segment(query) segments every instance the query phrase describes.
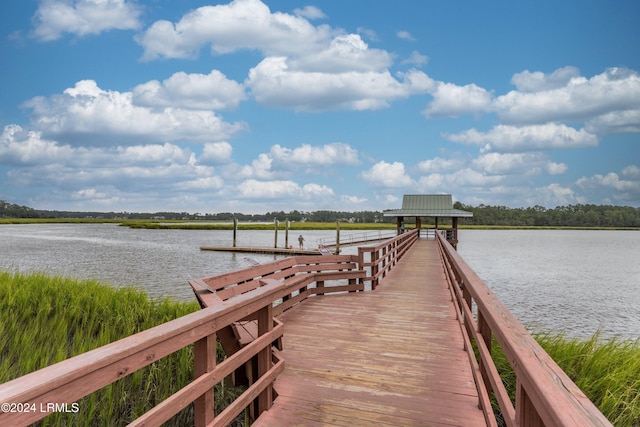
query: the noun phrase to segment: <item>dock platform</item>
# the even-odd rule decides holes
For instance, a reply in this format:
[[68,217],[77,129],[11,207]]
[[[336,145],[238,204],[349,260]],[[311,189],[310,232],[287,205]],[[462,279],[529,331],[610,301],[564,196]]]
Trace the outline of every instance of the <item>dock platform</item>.
[[478,396],[468,356],[464,349],[463,338],[435,241],[420,240],[387,276],[383,284],[374,291],[355,294],[317,296],[282,314],[279,319],[284,325],[282,357],[285,361],[285,369],[273,385],[278,396],[272,407],[257,419],[253,426],[407,426],[442,425],[487,426],[484,415],[478,404]]

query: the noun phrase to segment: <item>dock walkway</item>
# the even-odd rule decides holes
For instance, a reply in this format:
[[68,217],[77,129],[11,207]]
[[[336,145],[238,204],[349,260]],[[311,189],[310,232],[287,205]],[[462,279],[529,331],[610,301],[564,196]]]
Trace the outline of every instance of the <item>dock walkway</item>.
[[468,356],[464,349],[463,338],[436,244],[434,240],[419,240],[400,261],[375,291],[352,294],[317,296],[278,317],[284,324],[283,350],[281,354],[285,361],[285,369],[273,385],[278,396],[271,409],[262,413],[253,426],[368,426],[372,425],[485,426],[484,414],[478,406],[478,397]]

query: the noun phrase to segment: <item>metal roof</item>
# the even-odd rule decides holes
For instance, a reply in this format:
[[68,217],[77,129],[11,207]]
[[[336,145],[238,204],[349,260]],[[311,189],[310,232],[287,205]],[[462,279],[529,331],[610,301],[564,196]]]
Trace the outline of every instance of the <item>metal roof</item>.
[[473,213],[453,208],[452,197],[450,194],[436,194],[426,195],[403,195],[402,209],[384,211],[383,216],[406,216],[429,217],[473,217]]

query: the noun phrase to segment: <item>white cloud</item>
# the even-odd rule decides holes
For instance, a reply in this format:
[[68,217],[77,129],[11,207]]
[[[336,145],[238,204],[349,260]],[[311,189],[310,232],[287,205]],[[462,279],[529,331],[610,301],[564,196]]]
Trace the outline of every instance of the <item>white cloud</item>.
[[257,158],[252,161],[250,165],[244,165],[232,164],[225,168],[224,176],[231,181],[245,180],[251,178],[255,178],[265,180],[272,180],[276,174],[272,169],[273,159],[268,154],[260,153]]
[[316,184],[308,184],[301,186],[295,182],[289,180],[259,181],[254,179],[250,179],[238,184],[239,197],[255,199],[270,199],[295,198],[299,198],[307,200],[311,198],[333,196],[333,190],[327,186]]
[[94,199],[96,203],[125,203],[136,204],[141,196],[162,199],[177,191],[186,192],[221,188],[223,182],[213,168],[197,164],[195,156],[190,150],[168,143],[107,148],[97,147],[75,147],[44,139],[39,132],[28,132],[15,125],[5,127],[0,138],[0,159],[2,163],[16,166],[6,174],[8,182],[17,187],[53,186],[58,192],[68,194],[73,201]]
[[520,73],[514,74],[511,81],[520,92],[536,92],[550,90],[564,87],[571,82],[572,79],[580,76],[579,70],[574,67],[568,66],[556,70],[549,74],[544,73],[539,71],[533,72],[526,70]]
[[[243,49],[258,50],[264,57],[250,72],[245,84],[257,101],[266,105],[306,111],[317,111],[339,109],[369,110],[387,107],[392,101],[431,90],[436,83],[421,71],[411,70],[392,76],[388,69],[393,63],[393,55],[387,51],[369,47],[358,34],[348,34],[339,29],[333,29],[325,25],[313,26],[305,17],[320,17],[322,12],[312,6],[296,10],[297,15],[272,11],[261,0],[235,0],[226,5],[204,6],[186,14],[176,23],[157,21],[136,39],[145,49],[143,60],[162,58],[195,58],[202,46],[210,45],[215,54],[226,54]],[[149,82],[138,89],[149,97],[140,97],[146,106],[159,102],[163,106],[174,99],[165,95],[167,82],[163,91],[158,82]],[[415,52],[409,60],[414,65],[425,65],[427,57]]]
[[[512,91],[495,99],[492,108],[504,123],[517,124],[531,124],[562,121],[587,121],[609,113],[640,109],[640,76],[634,71],[622,68],[611,68],[589,79],[576,76],[574,69],[555,71],[563,78],[548,78],[544,75],[532,82],[531,76],[515,78],[520,87],[525,86],[527,92]],[[542,89],[534,92],[528,92],[534,89]],[[566,83],[562,86],[557,86],[561,83]]]
[[517,152],[597,146],[599,141],[597,137],[583,129],[577,130],[563,124],[550,123],[542,125],[521,126],[501,125],[496,126],[488,132],[480,132],[475,129],[471,129],[455,134],[443,134],[445,138],[454,142],[482,146],[483,151]]
[[549,207],[562,206],[585,203],[586,199],[575,192],[575,190],[569,187],[563,186],[557,183],[553,183],[546,186],[534,189],[533,192],[528,191],[528,195],[524,197],[524,201],[523,205],[531,206],[540,205]]
[[505,179],[505,175],[495,175],[476,170],[470,167],[466,167],[450,173],[433,173],[422,176],[418,179],[415,190],[426,193],[441,192],[446,188],[446,191],[460,195],[469,192],[475,192],[481,189],[491,188],[500,185]]
[[185,109],[168,107],[162,108],[150,108],[134,105],[132,93],[103,90],[92,80],[78,81],[73,88],[66,89],[63,94],[50,97],[37,97],[23,104],[32,109],[31,119],[34,127],[48,137],[73,144],[92,145],[109,145],[138,144],[141,142],[172,141],[198,141],[225,140],[244,128],[244,124],[233,124],[227,123],[210,111]]
[[495,113],[502,124],[526,129],[528,125],[541,125],[558,126],[563,122],[584,122],[586,131],[592,134],[602,134],[628,132],[640,132],[640,75],[635,71],[624,68],[611,68],[589,79],[581,76],[575,67],[563,67],[549,74],[525,71],[513,75],[512,82],[518,89],[494,98],[492,92],[473,84],[459,86],[452,83],[438,82],[436,88],[430,90],[434,100],[421,112],[428,118],[441,117],[455,117],[465,114],[477,115],[487,113]]
[[208,75],[202,74],[189,74],[182,72],[177,72],[161,83],[156,79],[137,86],[133,89],[133,97],[132,102],[136,105],[150,107],[166,107],[209,110],[232,109],[237,107],[240,102],[246,99],[243,85],[227,78],[219,70],[212,70]]
[[439,82],[436,87],[431,93],[434,99],[422,112],[427,118],[436,117],[454,117],[465,114],[476,114],[488,111],[492,100],[492,93],[474,84],[469,84],[464,86],[460,86],[450,83]]
[[357,150],[346,144],[340,143],[332,143],[321,146],[312,146],[308,144],[304,144],[299,147],[292,149],[276,145],[271,148],[270,152],[270,156],[276,162],[284,167],[297,169],[297,168],[310,166],[313,167],[325,167],[337,165],[349,165],[353,166],[359,164],[358,154]]
[[363,204],[367,202],[368,200],[367,198],[356,196],[349,196],[345,195],[340,197],[342,204],[345,204],[353,206],[358,206]]
[[395,80],[388,71],[376,72],[358,72],[354,71],[337,73],[305,72],[290,70],[285,57],[269,57],[250,70],[247,84],[258,102],[273,106],[294,108],[298,110],[315,111],[334,109],[373,110],[389,106],[390,101],[407,97],[414,94],[427,92],[433,81],[421,71],[412,70],[400,76],[401,81]]
[[411,33],[405,30],[402,30],[397,32],[397,37],[404,40],[410,41],[414,41],[416,40],[411,34]]
[[258,50],[267,55],[292,55],[317,50],[319,43],[325,42],[334,33],[326,26],[315,27],[302,17],[278,12],[272,13],[267,5],[259,0],[235,0],[226,5],[204,6],[185,14],[180,21],[174,24],[168,21],[157,21],[135,40],[144,47],[143,60],[152,60],[160,58],[192,58],[196,56],[203,45],[210,45],[213,52],[220,54],[233,52],[241,49]]
[[361,27],[358,27],[356,31],[357,33],[362,35],[367,39],[371,41],[379,41],[379,38],[376,32],[372,29],[360,26]]
[[65,159],[73,159],[73,150],[68,146],[59,146],[53,141],[43,139],[40,132],[32,131],[28,131],[17,125],[9,125],[4,127],[0,140],[0,163],[8,165],[14,165],[23,167],[28,166],[44,164],[51,162],[61,161]]
[[635,165],[631,165],[626,167],[622,170],[621,175],[626,179],[640,181],[640,167],[639,167]]
[[99,34],[105,31],[116,29],[121,30],[134,30],[140,27],[139,15],[141,14],[141,9],[137,4],[123,0],[43,0],[34,17],[35,27],[33,31],[33,36],[43,41],[56,40],[66,33],[82,36]]
[[323,19],[327,17],[318,7],[312,6],[306,6],[303,8],[297,8],[293,11],[295,15],[303,17],[311,20],[318,19]]
[[596,174],[590,177],[581,177],[576,183],[579,187],[600,199],[604,203],[629,204],[637,206],[640,201],[640,168],[636,165],[631,165],[624,168],[620,173],[612,172],[605,174]]
[[139,166],[149,164],[160,164],[183,163],[188,163],[192,154],[190,151],[169,143],[161,145],[157,144],[120,147],[115,148],[114,154],[120,166],[129,165],[134,165]]
[[560,175],[564,174],[568,171],[569,167],[564,163],[559,163],[550,161],[548,162],[547,162],[544,168],[546,172],[550,175]]
[[396,188],[410,186],[413,184],[413,180],[407,173],[403,163],[399,162],[388,163],[384,161],[380,161],[374,165],[368,170],[366,170],[361,173],[361,177],[366,181],[375,186],[390,188]]
[[426,55],[422,55],[417,51],[413,51],[409,57],[403,60],[402,59],[402,64],[409,64],[417,66],[415,67],[420,67],[425,65],[428,63],[429,59]]
[[173,186],[175,190],[180,191],[192,191],[195,193],[199,193],[203,191],[215,191],[223,189],[224,185],[224,181],[218,176],[208,176],[206,177],[197,177],[191,180],[187,180],[177,183]]
[[601,115],[586,122],[585,129],[590,132],[603,134],[622,133],[640,133],[640,108],[633,110],[615,111]]
[[541,153],[497,153],[486,153],[473,160],[472,164],[475,169],[491,175],[536,175],[545,172],[552,175],[558,175],[566,172],[567,168],[565,164],[550,161],[547,156]]
[[233,149],[230,143],[222,141],[224,142],[212,143],[205,143],[203,146],[203,150],[202,154],[199,159],[200,163],[205,164],[222,164],[226,163],[230,161]]
[[316,52],[310,52],[287,59],[287,67],[293,71],[336,73],[347,72],[363,72],[383,70],[392,64],[391,54],[383,50],[372,49],[356,34],[346,34],[337,36],[331,40],[328,46]]
[[452,158],[448,159],[438,157],[431,159],[424,160],[418,163],[418,170],[423,173],[434,173],[453,170],[460,169],[465,165],[465,160],[459,157]]
[[272,180],[276,177],[282,178],[300,174],[309,175],[329,175],[339,167],[359,165],[358,151],[348,145],[340,143],[333,143],[320,146],[313,146],[305,144],[292,149],[277,144],[271,147],[269,153],[261,153],[248,165],[230,164],[225,167],[224,176],[231,181],[253,178],[263,180]]
[[428,194],[435,194],[439,192],[444,188],[452,189],[449,185],[445,185],[446,176],[440,173],[431,173],[431,174],[420,177],[417,182],[416,189],[417,191]]
[[470,168],[465,168],[447,176],[447,181],[458,187],[481,187],[494,186],[504,181],[505,177],[504,175],[496,174],[490,174]]

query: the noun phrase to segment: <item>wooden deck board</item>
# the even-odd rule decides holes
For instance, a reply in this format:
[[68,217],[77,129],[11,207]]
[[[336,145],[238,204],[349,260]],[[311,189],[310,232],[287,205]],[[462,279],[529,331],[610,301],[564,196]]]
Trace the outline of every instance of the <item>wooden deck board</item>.
[[342,426],[399,425],[485,426],[484,416],[478,406],[478,398],[468,358],[463,348],[463,340],[435,243],[431,241],[422,240],[417,242],[375,291],[340,295],[316,296],[280,316],[285,328],[281,355],[285,360],[285,369],[274,384],[278,395],[272,408],[260,416],[254,426]]

